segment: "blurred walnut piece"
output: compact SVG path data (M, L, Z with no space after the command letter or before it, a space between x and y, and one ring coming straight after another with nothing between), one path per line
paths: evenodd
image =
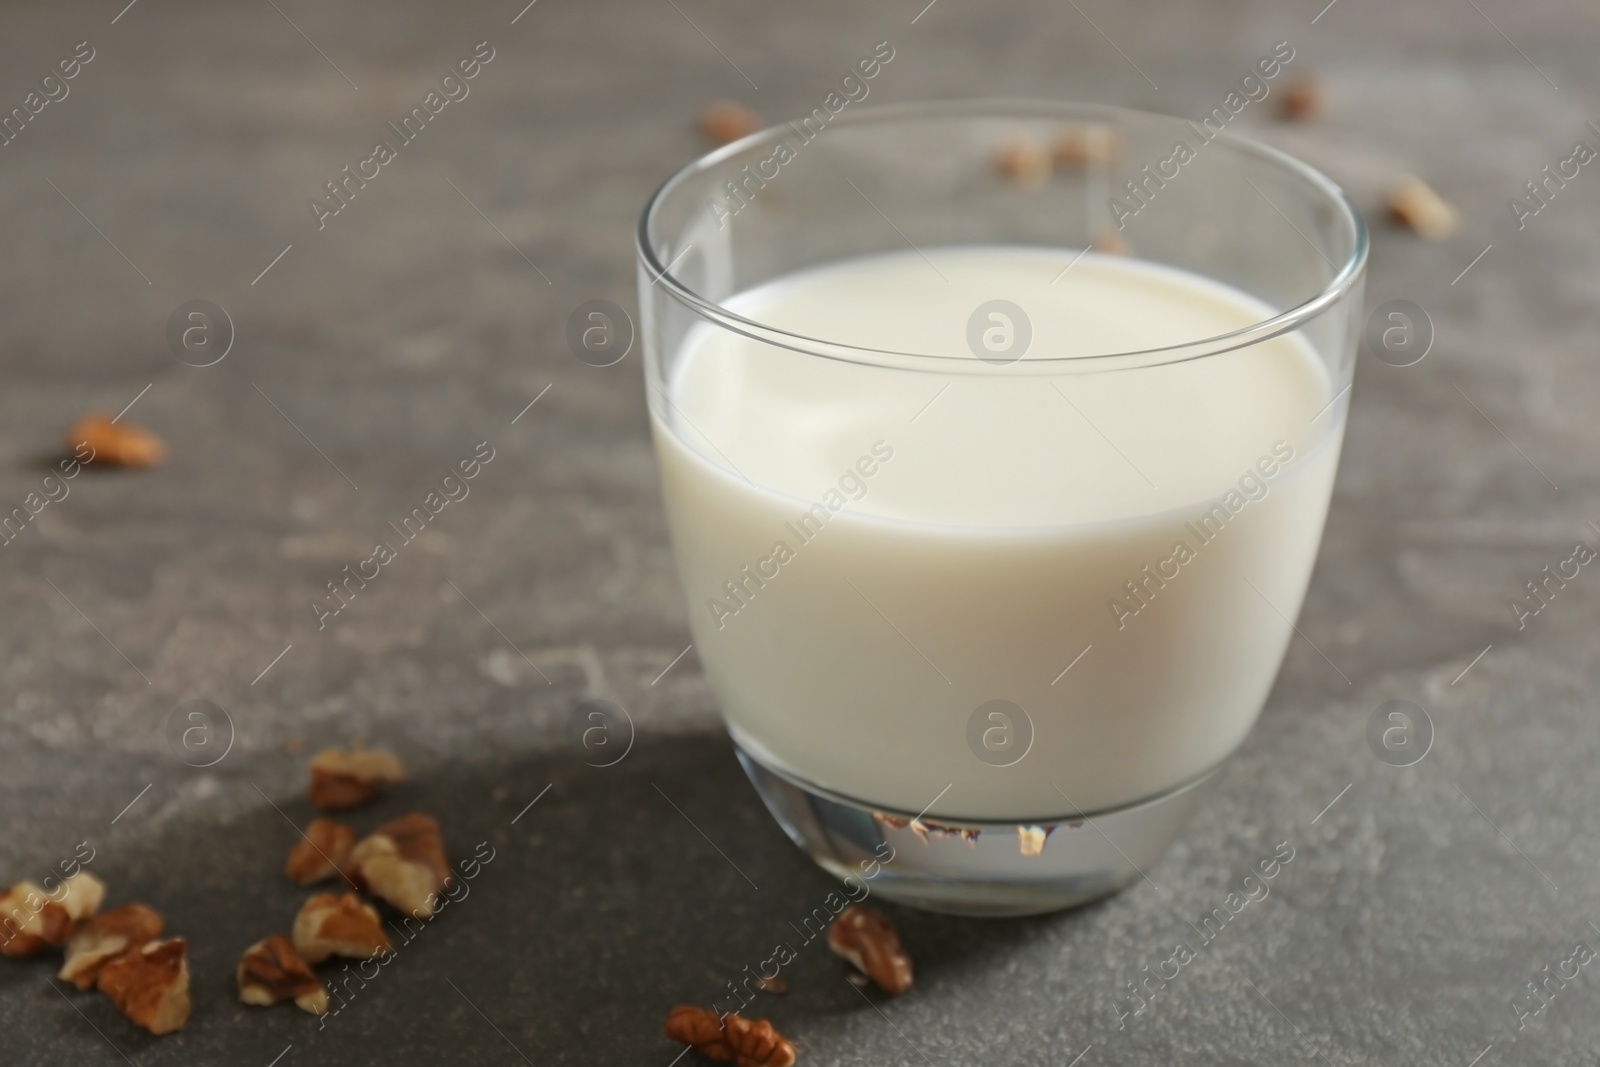
M129 904L92 917L75 928L66 944L64 964L56 977L73 983L78 989L86 991L94 987L105 964L128 949L136 949L160 936L164 925L163 916L143 904Z
M1042 184L1051 174L1051 156L1042 144L1030 138L1016 137L1003 143L996 151L995 160L996 168L1003 178L1019 186L1034 187Z
M350 861L357 884L409 915L419 918L429 918L437 908L438 896L450 880L450 869L445 855L438 823L430 816L413 812L387 823L359 843L350 854Z
M876 910L860 905L851 905L839 914L828 930L828 945L831 950L849 961L883 990L893 996L909 991L913 982L912 961L901 945L896 932L887 918Z
M757 131L762 125L761 116L754 110L736 102L727 100L717 100L707 105L700 113L697 123L700 132L711 142L718 145L730 143Z
M126 467L150 467L158 465L166 459L166 447L160 439L145 429L126 423L116 422L103 413L91 413L83 418L70 429L67 435L67 447L77 453L81 445L87 444L93 453L84 462L97 462Z
M288 939L280 935L273 935L250 946L243 955L236 971L240 1001L248 1005L268 1006L290 998L303 1010L316 1015L325 1014L329 1005L326 989Z
M393 754L383 750L350 750L326 749L313 758L310 765L309 799L314 806L327 810L344 810L360 806L375 797L381 784L403 782L405 773L400 762Z
M1055 166L1064 169L1076 169L1109 165L1121 158L1124 146L1122 136L1109 126L1097 125L1068 126L1059 132L1052 143L1052 155Z
M293 927L293 944L305 961L314 964L336 955L359 959L368 959L389 949L390 944L375 910L352 893L342 894L322 893L309 898L297 915Z
M1133 251L1131 244L1117 232L1108 230L1098 234L1090 241L1090 249L1103 254L1127 256L1132 255Z
M1419 178L1407 175L1395 182L1388 191L1387 205L1392 218L1429 240L1443 240L1452 235L1459 226L1459 212Z
M58 946L66 942L76 921L89 917L97 910L105 894L104 884L87 872L81 871L64 881L53 894L31 882L22 882L12 886L0 898L0 955L15 958L31 956L48 946Z
M1285 87L1282 102L1281 113L1284 118L1291 121L1310 122L1317 118L1322 110L1322 91L1319 81L1309 76L1304 76Z
M286 860L284 874L301 886L313 884L338 874L342 875L356 840L354 830L333 820L319 817L307 826L300 841L293 846Z
M98 988L110 998L118 1011L131 1021L154 1034L165 1034L181 1029L188 1019L191 1009L185 941L182 937L148 943L137 949L126 951L106 962L98 974Z
M666 1036L691 1046L709 1059L734 1062L737 1067L792 1067L797 1055L794 1046L779 1034L768 1020L748 1020L735 1013L720 1017L708 1009L690 1005L680 1005L671 1010L664 1026Z

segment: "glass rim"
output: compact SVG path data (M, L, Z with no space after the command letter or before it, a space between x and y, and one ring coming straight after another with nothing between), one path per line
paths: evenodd
M671 272L677 260L664 261L650 233L661 203L677 188L721 163L790 130L789 122L767 127L700 156L671 173L647 199L636 229L637 254L650 279L647 287L662 285L670 296L705 321L762 342L806 354L874 366L979 373L1001 370L1026 373L1029 365L1057 374L1068 368L1101 370L1165 365L1215 355L1260 343L1299 328L1340 301L1360 280L1369 255L1369 233L1362 214L1342 187L1317 169L1287 153L1259 141L1225 130L1212 139L1298 177L1332 204L1352 234L1351 252L1320 291L1305 301L1240 329L1171 346L1087 355L1033 356L1000 367L967 356L898 351L846 344L784 330L735 313L720 302L701 295ZM1075 120L1094 119L1186 122L1179 116L1111 105L1018 98L982 98L928 101L854 108L834 116L829 125L966 117ZM676 253L680 258L693 244Z

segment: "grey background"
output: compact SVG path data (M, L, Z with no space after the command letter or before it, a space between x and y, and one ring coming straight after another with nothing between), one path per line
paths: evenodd
M897 3L539 2L436 4L97 2L0 11L0 102L9 108L84 38L98 55L0 158L6 254L0 257L0 500L7 510L39 485L67 425L87 409L119 410L166 438L172 458L156 472L86 472L0 555L4 606L0 702L0 881L41 877L87 839L116 902L149 900L191 939L195 1014L182 1035L152 1040L95 997L48 988L52 964L0 961L0 1059L19 1064L641 1063L673 1062L658 1024L674 1002L710 1000L822 899L831 884L781 836L737 771L692 652L652 683L689 641L660 513L637 357L597 370L565 350L566 315L590 298L632 306L635 213L660 178L701 151L691 118L708 98L732 95L779 119L808 110L879 39L897 48L872 101L1006 94L1105 101L1197 116L1282 38L1324 79L1329 112L1319 125L1287 128L1257 106L1240 123L1341 181L1376 223L1368 305L1408 298L1431 313L1439 336L1427 360L1400 370L1363 355L1328 533L1296 640L1261 721L1200 820L1145 881L1101 905L1042 919L982 923L894 911L919 967L916 990L875 1010L819 944L803 949L786 996L759 1005L815 1064L1084 1063L1589 1064L1600 1050L1600 971L1588 967L1519 1033L1510 1003L1542 967L1598 942L1594 638L1600 581L1587 570L1520 633L1506 601L1600 520L1594 328L1600 175L1590 166L1519 233L1505 200L1593 131L1600 13L1586 5L1351 0L1323 3L969 3ZM300 897L277 872L306 808L302 753L358 735L399 750L416 779L357 820L361 829L414 806L440 816L454 856L488 840L498 853L456 904L325 1027L293 1010L235 1005L231 969L244 944L287 925ZM482 39L498 53L471 87L320 233L305 202ZM470 490L320 634L306 602L484 439L497 453ZM1283 840L1297 856L1141 1017L1117 1031L1116 997ZM1381 187L1403 169L1423 174L1464 211L1460 235L1434 246L1380 224ZM234 351L214 368L188 368L164 350L167 315L193 297L221 303L238 326ZM166 713L189 698L216 701L237 727L231 752L209 770L184 766L162 740ZM1433 717L1434 749L1412 768L1385 766L1363 740L1369 713L1388 699L1413 699ZM586 767L574 705L587 696L617 700L640 726L633 751L614 767Z

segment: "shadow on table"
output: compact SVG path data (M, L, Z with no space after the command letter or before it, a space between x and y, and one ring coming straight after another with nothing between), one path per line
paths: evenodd
M242 948L271 932L286 933L305 894L281 875L282 858L314 813L303 797L277 798L223 824L191 823L97 858L94 867L112 888L109 904L145 899L167 914L170 930L190 938L194 1015L183 1034L156 1040L131 1027L99 996L45 987L53 966L43 961L0 969L0 999L33 1020L37 1055L63 1054L109 1042L144 1065L208 1061L266 1065L292 1045L279 1067L360 1062L386 1065L531 1062L536 1064L669 1063L681 1049L661 1035L661 1022L675 1003L736 1006L728 989L787 940L799 956L781 971L791 990L783 996L761 994L744 1014L768 1017L785 1033L804 1037L808 1018L874 1011L820 938L804 941L804 919L837 884L792 845L762 807L724 738L699 735L640 741L618 765L595 769L564 753L450 766L407 783L348 819L360 834L409 809L438 816L453 860L491 853L461 897L407 941L395 934L397 954L383 967L336 963L320 968L336 995L336 1011L319 1020L286 1005L261 1010L236 1004L233 969ZM930 915L883 904L898 925L924 984L1007 951L1044 924L1080 921L1075 915L1019 920L972 920ZM83 1013L67 1010L61 992Z

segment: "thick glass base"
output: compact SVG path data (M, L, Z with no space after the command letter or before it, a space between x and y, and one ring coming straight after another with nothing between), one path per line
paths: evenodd
M864 864L892 855L871 882L872 891L890 900L931 911L974 916L1012 916L1042 913L1076 906L1110 895L1136 880L1179 836L1216 777L1218 767L1168 793L1117 809L1025 823L941 819L879 809L824 792L768 768L736 745L740 762L768 808L793 841L831 874L860 878Z

